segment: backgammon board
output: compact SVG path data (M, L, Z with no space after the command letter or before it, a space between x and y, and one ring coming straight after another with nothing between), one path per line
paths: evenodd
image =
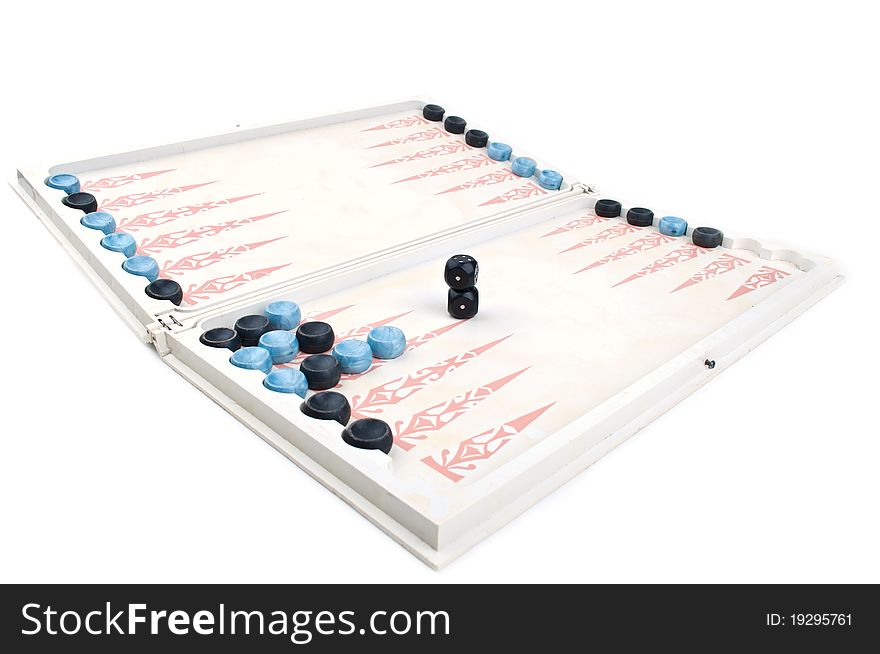
M610 197L518 146L515 135L496 136L488 123L460 125L436 105L416 100L340 114L206 136L189 141L70 161L41 162L19 169L14 188L143 341L150 342L168 365L426 563L439 568L516 516L709 380L834 288L842 280L836 264L825 257L737 234L735 225L713 225L711 217L679 219ZM255 369L238 366L237 353L266 346L263 342L211 348L202 337L212 330L225 330L237 339L242 317L265 316L278 301L298 306L297 324L280 325L293 335L301 321L331 324L331 344L366 340L388 326L402 331L400 356L368 360L361 372L342 372L331 391L345 396L350 413L342 420L321 420L303 412L303 401L327 391L280 392L265 381L282 369L298 375L309 355L299 350ZM471 318L458 318L443 277L447 259L463 252L479 261L479 309ZM358 421L380 421L390 432L387 448L355 447L348 435Z

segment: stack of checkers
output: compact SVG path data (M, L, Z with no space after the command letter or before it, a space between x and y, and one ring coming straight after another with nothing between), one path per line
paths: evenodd
M338 341L331 325L320 321L301 322L301 310L295 302L282 300L268 304L262 314L250 314L239 317L232 327L212 327L200 336L201 343L209 347L232 350L229 363L240 369L260 371L265 374L262 385L270 391L297 395L305 400L300 407L302 413L314 419L337 421L345 427L341 437L347 444L362 449L377 449L389 454L394 441L388 423L372 418L355 420L349 424L351 408L347 398L339 392L330 390L338 386L343 374L357 375L366 372L372 365L373 359L392 359L400 356L406 351L406 337L399 328L391 326L374 327L365 340L349 339ZM302 354L308 355L301 359L298 369L286 366ZM308 396L310 390L316 392Z

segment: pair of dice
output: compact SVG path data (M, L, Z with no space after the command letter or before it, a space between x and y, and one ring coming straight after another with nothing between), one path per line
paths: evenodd
M479 294L476 285L478 274L478 263L471 255L459 254L448 259L445 265L444 278L446 283L450 288L448 292L447 309L451 316L458 319L468 319L473 317L477 314L479 305Z

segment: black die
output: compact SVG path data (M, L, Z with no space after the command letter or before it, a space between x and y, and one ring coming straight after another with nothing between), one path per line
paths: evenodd
M450 315L455 318L460 319L468 319L473 317L478 313L479 303L479 293L477 288L473 287L462 290L449 289L448 293L448 299L447 308Z
M470 288L476 285L478 274L478 263L472 256L463 254L457 254L446 261L444 278L447 285L452 289L458 291L462 291Z

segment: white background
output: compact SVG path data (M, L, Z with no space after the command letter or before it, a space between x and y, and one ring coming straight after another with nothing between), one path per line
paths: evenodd
M768 2L706 3L410 1L341 3L11 2L3 4L2 171L10 179L17 163L200 134L240 123L262 123L421 95L492 119L484 128L517 136L526 147L626 202L837 257L849 281L703 389L439 574L431 571L165 367L152 349L140 344L12 191L2 189L2 339L0 437L0 581L299 581L880 582L878 507L878 246L878 129L876 21L863 2Z

